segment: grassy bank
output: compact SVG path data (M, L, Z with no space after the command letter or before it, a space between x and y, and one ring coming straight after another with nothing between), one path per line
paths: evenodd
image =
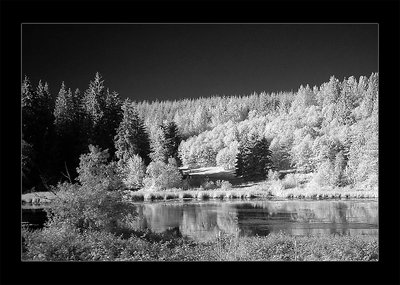
M195 200L224 199L251 199L260 198L269 199L274 198L297 199L314 199L318 200L335 199L349 199L378 198L378 191L370 190L363 190L348 188L331 188L327 187L323 188L303 187L298 187L286 189L280 188L275 188L271 185L267 183L261 183L249 186L243 186L239 188L221 189L220 188L208 190L202 189L201 188L188 190L176 189L171 189L160 191L155 190L152 191L143 189L135 192L127 191L125 195L126 199L133 201L182 200L197 199Z
M63 232L52 229L46 229L33 233L25 233L24 237L25 241L23 253L23 260L36 260L59 261L73 260L92 261L100 260L125 261L369 261L378 260L378 237L364 236L333 236L311 237L303 236L299 237L282 234L274 234L264 237L245 237L221 236L215 240L208 242L194 242L184 238L172 237L164 234L144 233L136 233L127 238L118 237L110 233L100 232L88 232L80 233L72 231Z
M298 187L286 189L280 188L276 188L264 182L249 186L243 185L239 188L222 189L220 188L208 190L200 188L187 190L177 189L159 190L161 191L144 189L137 191L125 191L125 198L129 201L154 201L161 200L165 201L174 200L207 200L218 199L222 200L239 199L269 199L273 198L296 199L313 199L317 200L338 199L362 199L367 198L374 199L378 198L378 190L364 190L348 188L328 188ZM36 192L22 195L22 204L41 204L50 202L54 198L54 194L50 192Z
M312 181L313 174L289 174L283 179L274 179L258 182L245 182L235 177L232 171L228 172L219 167L209 167L192 170L190 174L191 178L190 183L183 188L177 188L164 190L150 189L142 189L138 191L125 191L125 198L129 201L184 200L185 199L206 200L211 199L252 199L257 198L266 199L271 198L296 199L351 199L378 198L378 189L373 190L362 187L358 188L321 186ZM22 195L22 203L40 204L49 202L54 198L54 194L50 192L37 192Z

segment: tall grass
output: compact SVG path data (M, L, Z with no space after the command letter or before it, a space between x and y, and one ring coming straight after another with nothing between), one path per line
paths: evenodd
M303 185L295 184L291 177L289 181L275 180L261 183L254 185L241 188L228 188L226 191L221 188L217 189L207 190L200 188L188 190L176 189L172 189L160 191L148 191L140 190L136 192L131 192L125 196L129 201L135 201L180 200L186 200L195 199L200 200L217 199L251 199L258 198L269 199L275 197L293 199L291 198L302 199L349 199L378 198L378 190L368 190L356 189L348 187L335 188L331 187L321 187L311 183ZM287 188L287 185L297 185L299 186Z
M242 237L238 233L230 235L220 233L216 239L205 242L197 242L167 234L157 234L149 232L134 232L125 238L104 232L91 232L67 231L57 228L51 228L33 232L23 231L23 260L62 261L90 261L94 260L115 261L377 261L379 257L378 238L374 236L293 236L278 233L265 236Z

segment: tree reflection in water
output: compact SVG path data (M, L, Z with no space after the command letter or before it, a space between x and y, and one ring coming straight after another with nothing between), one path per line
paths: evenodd
M137 227L143 229L149 229L157 233L173 230L196 240L206 241L216 238L219 232L223 232L232 235L250 236L255 235L265 236L273 232L283 231L293 235L356 235L361 234L374 235L378 234L378 203L373 201L240 201L211 201L207 202L172 202L166 203L162 202L137 204L139 216Z

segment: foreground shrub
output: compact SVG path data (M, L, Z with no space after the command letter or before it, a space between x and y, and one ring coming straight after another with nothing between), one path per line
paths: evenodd
M146 175L144 182L146 188L151 189L164 190L170 188L177 188L181 187L182 183L182 176L179 171L176 165L172 164L166 164L160 161L151 162L147 168Z
M111 230L128 218L134 218L130 216L135 212L133 206L124 201L122 192L116 191L109 191L104 185L100 184L92 186L64 183L59 185L56 193L57 195L47 210L49 219L49 225L53 225L64 224L74 228L82 230L89 229L107 229Z
M101 231L71 231L70 229L53 227L33 232L23 231L24 243L24 260L33 260L62 261L77 260L94 261L98 260L151 261L377 261L379 257L378 242L377 237L369 236L317 236L313 237L303 236L291 236L284 234L273 234L263 237L256 236L250 237L241 237L237 234L228 235L220 233L216 239L205 242L195 242L179 236L171 232L160 234L148 232L136 232L126 238Z
M78 175L77 180L80 184L89 187L95 187L100 184L104 186L108 190L112 191L116 190L120 190L124 187L119 173L117 165L113 162L108 163L109 155L107 150L101 150L98 146L89 145L89 153L80 155L80 161L79 166L77 170Z
M287 175L286 176L282 182L283 188L285 189L294 188L298 186L299 184L295 175L296 174L291 173Z
M123 177L123 182L125 186L129 189L138 189L142 187L143 185L143 180L145 176L146 168L143 159L138 155L134 155L133 157L129 158L127 164L123 166L121 170Z
M65 182L55 187L55 197L47 210L48 221L46 225L48 228L55 227L56 229L68 227L72 230L84 231L85 230L102 230L111 231L123 226L130 224L135 212L133 206L125 202L123 197L124 193L120 191L122 183L120 177L115 170L115 164L107 164L108 151L102 151L95 147L90 146L90 153L81 156L80 165L77 170L79 175L77 178L78 183L71 183Z

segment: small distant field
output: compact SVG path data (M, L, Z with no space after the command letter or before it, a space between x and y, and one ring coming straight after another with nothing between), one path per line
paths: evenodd
M205 179L215 182L219 180L224 180L229 182L234 185L238 185L243 183L243 179L239 178L235 176L235 170L226 170L222 167L204 167L200 168L192 169L187 169L183 168L183 173L190 176L190 185L194 187L199 187L203 183Z

